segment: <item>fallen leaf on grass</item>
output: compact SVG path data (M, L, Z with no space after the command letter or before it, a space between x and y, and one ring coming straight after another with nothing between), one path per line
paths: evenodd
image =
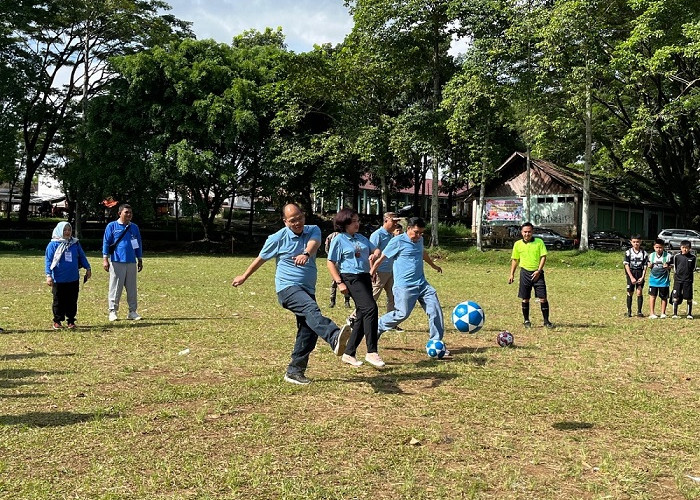
M412 437L409 441L408 444L412 446L421 446L421 442L417 439Z
M187 349L181 350L182 351L178 352L178 355L182 356L183 355L188 355L190 353L190 349L189 348L185 348Z

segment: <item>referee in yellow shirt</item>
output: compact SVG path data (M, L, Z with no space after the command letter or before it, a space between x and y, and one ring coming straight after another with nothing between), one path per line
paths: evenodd
M522 312L524 319L524 326L530 329L531 323L529 317L531 292L534 287L536 298L540 299L541 309L544 321L544 327L553 328L553 324L549 320L549 304L547 300L546 284L543 269L546 261L547 251L543 241L539 238L533 238L533 226L530 222L526 222L521 227L522 240L518 240L514 244L511 257L511 266L509 284L513 283L516 269L519 263L521 268L518 295L522 300Z

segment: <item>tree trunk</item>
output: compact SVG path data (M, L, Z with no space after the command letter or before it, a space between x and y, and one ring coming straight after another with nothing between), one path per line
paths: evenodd
M584 171L582 191L583 191L581 217L581 235L579 247L580 252L588 250L588 229L590 197L591 164L592 162L592 104L591 89L589 84L586 90L585 115L585 142Z
M436 158L433 158L432 178L431 219L431 247L439 247L439 167L439 163Z

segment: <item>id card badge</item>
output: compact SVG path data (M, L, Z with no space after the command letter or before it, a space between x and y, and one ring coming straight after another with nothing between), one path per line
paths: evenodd
M134 250L139 248L139 244L137 239L136 238L132 238L131 241L131 245Z
M65 253L64 251L65 261L68 262L72 262L73 260L72 256L73 258L72 252L68 251L66 251Z

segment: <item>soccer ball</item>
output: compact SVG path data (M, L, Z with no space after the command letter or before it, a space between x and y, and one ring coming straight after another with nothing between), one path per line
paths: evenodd
M477 303L470 301L466 301L457 305L453 310L452 319L455 326L459 331L467 333L473 334L480 330L484 324L485 320L485 314L482 308Z
M499 346L504 347L508 347L512 346L514 342L514 338L511 332L504 330L499 333L497 337L497 342Z
M444 343L440 340L432 340L432 339L427 342L426 347L426 351L428 355L432 358L442 359L446 353L446 347Z

